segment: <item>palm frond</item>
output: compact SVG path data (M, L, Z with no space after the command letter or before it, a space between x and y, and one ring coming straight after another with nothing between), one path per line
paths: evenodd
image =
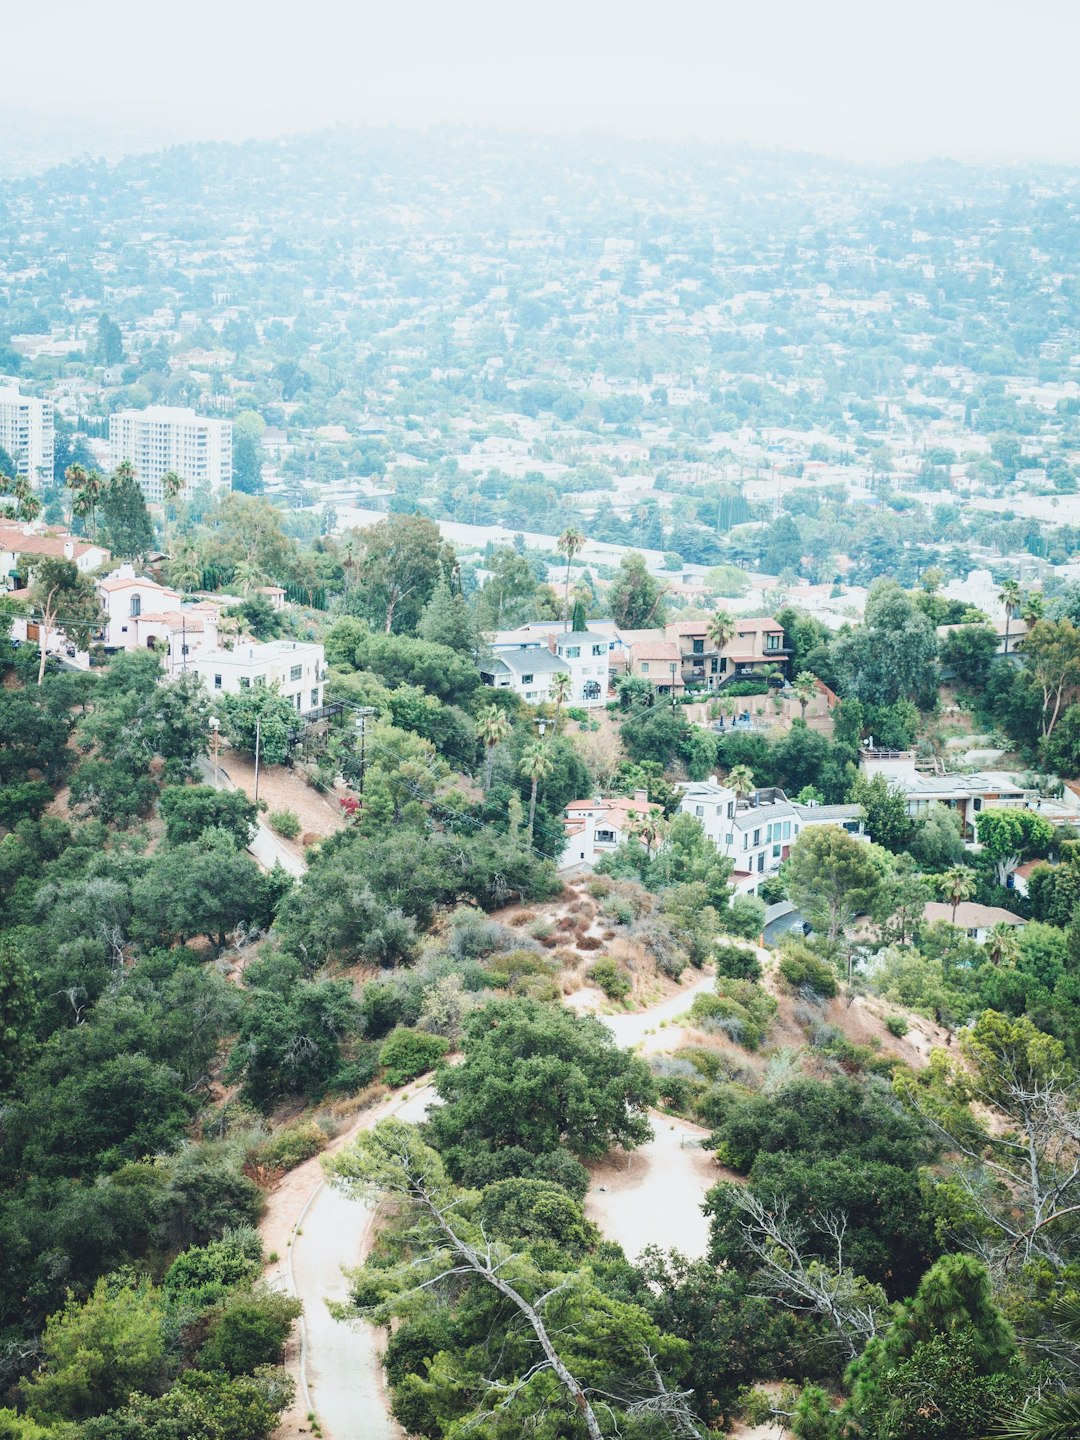
M994 1440L1076 1440L1080 1433L1080 1393L1072 1392L1062 1395L1051 1395L1034 1402L994 1431Z

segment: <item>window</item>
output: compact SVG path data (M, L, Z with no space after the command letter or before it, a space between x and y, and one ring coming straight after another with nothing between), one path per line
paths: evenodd
M130 616L135 619L141 615L141 597L137 594L131 597L130 606Z
M251 682L249 677L240 677L239 684L242 689L251 689Z
M310 702L311 708L318 708L319 702L319 693L317 689L312 689L310 693Z
M296 681L302 679L302 665L293 665L290 670L290 681Z
M606 647L601 644L594 644L592 647L592 653L594 657L602 657L606 652Z
M753 843L756 848L761 842L761 828L756 828L753 833Z
M704 817L704 807L698 804L695 808L695 815L698 817Z
M765 867L765 856L763 851L758 854L757 861L757 869L759 872L763 872Z
M214 689L222 689L222 676L219 674L215 674L213 678Z
M787 840L791 838L791 822L789 820L784 822L783 829L783 839Z
M568 658L575 659L580 657L581 653L581 646L571 646L565 648L565 654Z
M259 675L254 677L255 686L264 688L266 684L266 677L262 675Z
M696 655L702 655L704 652L704 639L694 639L692 642L692 653Z
M648 675L650 670L649 662L641 662L641 671L642 675Z
M521 677L521 683L524 685L529 685L534 683L534 675L530 673L531 674L526 674Z
M597 829L595 833L595 840L597 844L611 844L615 843L615 834L613 830L609 829Z
M735 801L729 801L727 805L727 819L734 819Z
M748 849L748 845L749 837L745 831L742 836L742 848L744 852Z
M780 647L781 635L773 633L765 636L765 647L767 651L777 651Z
M186 644L182 644L181 649L181 653L183 656L187 656L189 652L189 648Z

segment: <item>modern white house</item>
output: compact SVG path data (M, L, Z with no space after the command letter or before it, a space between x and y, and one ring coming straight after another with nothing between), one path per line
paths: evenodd
M577 632L573 631L557 634L553 638L555 654L567 664L570 670L572 685L568 704L587 708L604 704L607 699L609 675L609 638L602 633L586 630Z
M182 407L151 406L141 410L131 409L115 412L109 419L110 466L113 470L124 460L134 467L137 480L147 501L161 503L163 499L162 478L169 472L176 472L184 482L181 498L190 499L198 488L205 485L216 495L232 488L232 424L228 421L198 416L194 409Z
M188 668L200 675L210 694L234 694L254 687L265 686L276 687L298 714L305 715L321 709L324 703L325 661L324 647L320 643L288 640L274 640L269 642L238 644L232 649L219 648L194 655Z
M182 673L191 668L195 656L218 647L220 607L210 600L184 604L180 593L145 576L137 576L132 565L125 563L98 582L98 592L105 612L104 643L108 650L156 649L161 652L164 667L169 674Z
M891 786L904 794L908 814L913 818L925 816L935 804L940 804L956 812L960 820L962 837L967 840L975 839L977 817L986 808L1037 808L1038 791L1024 789L1002 774L945 772L917 770L915 752L866 748L859 752L859 770L867 776L883 774Z
M866 838L863 807L853 804L830 805L804 804L788 800L784 792L777 788L762 788L745 797L740 797L714 775L705 781L685 784L679 810L696 817L716 848L734 862L733 882L738 893L755 894L763 878L777 871L803 830L818 825L835 825L860 838Z
M21 394L18 382L0 378L0 445L14 462L18 475L36 485L52 479L54 467L54 409L51 401Z

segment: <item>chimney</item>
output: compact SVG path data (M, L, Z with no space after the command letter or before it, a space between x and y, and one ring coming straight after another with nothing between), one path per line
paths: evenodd
M648 803L648 794L647 790L641 789L636 789L633 794L633 800L637 803Z
M74 557L74 541L69 539L64 541L64 558L71 561Z

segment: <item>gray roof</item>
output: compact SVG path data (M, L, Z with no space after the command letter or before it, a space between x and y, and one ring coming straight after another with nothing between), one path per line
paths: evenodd
M569 671L569 667L564 660L544 648L504 652L497 657L507 668L517 674L532 673L548 673Z
M610 637L602 633L587 630L582 632L574 631L555 634L555 640L557 644L603 644L606 648L610 643Z
M863 818L864 810L860 804L806 805L794 801L794 809L801 819L820 822L850 820Z

